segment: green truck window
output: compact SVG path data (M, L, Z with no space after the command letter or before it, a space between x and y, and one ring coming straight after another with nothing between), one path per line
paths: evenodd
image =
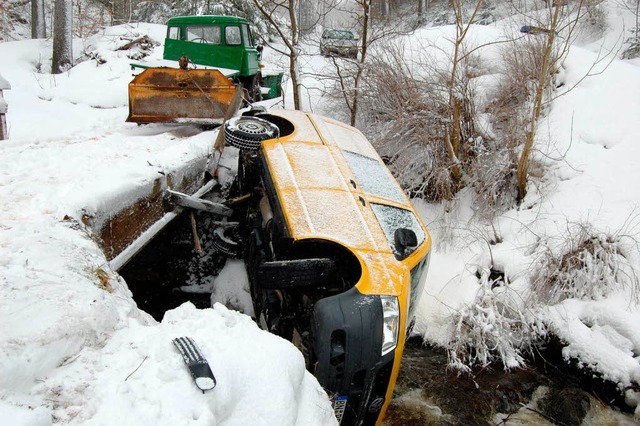
M251 32L249 27L247 24L243 24L242 27L243 31L242 31L244 42L245 47L254 47L254 45Z
M169 27L168 30L167 38L177 40L180 38L180 34L179 27Z
M227 45L240 45L242 42L240 30L240 27L236 26L227 26L225 29L225 40Z
M186 27L186 40L195 42L199 43L216 44L220 44L220 27L216 26L192 26L190 27Z

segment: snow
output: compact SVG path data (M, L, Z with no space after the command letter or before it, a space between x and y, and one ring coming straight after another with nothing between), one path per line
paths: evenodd
M160 324L138 309L124 280L116 274L82 222L82 215L105 216L147 192L157 178L172 172L179 175L186 164L201 168L211 152L216 133L191 126L150 125L142 128L124 122L127 115L127 84L131 78L129 51L115 50L130 39L146 33L161 41L165 29L157 24L113 27L86 40L75 40L74 52L90 51L107 62L86 61L55 77L45 72L50 60L51 41L29 40L0 44L0 60L3 76L13 89L4 93L9 107L9 138L0 144L3 166L0 175L0 332L0 424L116 424L322 425L335 423L330 402L314 377L306 371L302 354L291 344L258 328L251 318L216 304L210 309L199 310L187 303L167 313ZM203 394L196 386L171 340L179 336L192 336L210 363L218 382L215 388ZM233 285L239 273L230 273L227 286Z
M130 61L141 62L138 51L116 49L145 33L158 42L164 37L164 26L139 24L113 27L87 39L74 41L73 53L94 57L55 77L47 72L51 62L51 40L25 40L0 44L2 75L13 89L3 92L8 106L9 140L0 141L0 200L0 406L0 424L128 424L313 425L336 424L327 396L304 366L304 359L292 344L259 329L251 319L248 300L233 300L247 315L232 311L216 301L230 303L232 288L247 285L240 261L229 261L215 281L214 307L200 310L187 303L167 313L160 323L138 309L123 279L115 273L81 221L82 214L103 214L144 193L157 177L210 154L216 133L189 126L137 126L125 123ZM492 263L509 277L510 287L526 297L541 248L557 246L574 224L589 222L598 232L627 237L625 252L636 275L640 266L637 239L640 170L635 163L640 154L640 60L617 60L619 34L632 23L628 13L609 0L607 32L573 46L557 79L563 82L539 126L537 159L547 167L544 179L534 180L523 205L498 216L493 224L503 241L490 246L493 231L475 220L471 192L466 188L452 204L436 205L413 200L435 239L430 269L414 329L431 342L447 345L455 335L454 315L472 303L479 290L477 271L486 271ZM595 300L566 299L536 312L567 345L563 352L627 389L640 382L640 312L637 289L626 287ZM194 384L171 340L184 334L193 337L211 364L218 386L203 394ZM425 28L405 40L406 54L423 55L427 40L443 49L449 49L453 26ZM303 109L327 113L321 78L306 77ZM477 43L500 39L514 27L503 20L488 26L473 26L469 33ZM482 53L491 66L476 81L488 91L499 72L497 46ZM319 71L330 66L326 58L305 55L303 68ZM630 406L638 406L639 393L628 389L626 396ZM161 60L161 49L155 48L145 60ZM444 60L437 48L428 60ZM292 105L290 87L283 104ZM228 179L226 169L221 169L221 180ZM222 164L232 164L234 159L222 158Z
M533 272L543 249L558 250L564 240L587 224L599 234L617 238L631 268L627 279L633 285L617 287L596 300L567 299L534 312L566 345L563 354L567 359L571 357L627 390L627 400L640 416L638 385L640 374L640 343L638 337L640 326L639 288L638 213L640 172L635 161L639 154L640 122L640 60L618 60L620 37L611 37L623 30L623 12L615 2L606 2L610 24L605 36L592 42L573 45L557 78L558 88L538 127L536 159L547 167L544 179L531 179L529 193L521 207L510 210L496 218L493 225L503 241L497 244L488 244L494 237L494 230L476 221L471 204L472 194L467 190L462 191L454 202L438 206L419 201L415 203L433 235L436 244L415 330L429 340L446 346L456 336L452 316L471 305L480 291L475 274L493 266L509 277L509 287L526 303ZM484 39L505 23L499 22L489 28L473 26L470 33ZM425 31L432 40L439 40L438 33L445 34L445 30L434 28ZM486 80L477 79L479 93L490 92ZM489 65L485 79L498 70Z

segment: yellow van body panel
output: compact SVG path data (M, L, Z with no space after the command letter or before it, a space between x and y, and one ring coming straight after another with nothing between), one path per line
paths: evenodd
M286 119L295 125L293 132L279 138L263 141L261 148L274 185L289 235L294 241L308 239L323 239L335 242L349 249L360 260L362 273L356 287L361 294L397 296L401 314L396 354L402 354L406 335L411 285L411 270L426 257L431 248L432 240L426 228L406 196L388 170L375 150L362 133L356 129L334 120L308 113L282 110L272 114ZM372 208L371 203L387 205L412 211L424 232L425 238L416 250L408 257L400 261L394 255L390 243ZM378 161L391 178L401 196L392 199L364 192L345 156L344 150ZM395 356L383 408L376 424L380 424L390 401L400 367L401 356Z
M312 239L324 239L338 243L350 249L358 258L362 264L363 275L356 286L362 294L372 294L401 296L401 305L406 305L406 290L409 286L409 272L429 251L431 244L429 233L405 195L402 202L364 193L342 151L350 151L375 160L383 164L378 154L360 131L334 120L304 112L283 110L273 114L287 119L296 125L292 134L262 142L262 150L271 174L290 237L295 240ZM371 201L413 211L425 234L425 238L420 247L410 256L402 261L396 259L391 249L390 243L370 206Z

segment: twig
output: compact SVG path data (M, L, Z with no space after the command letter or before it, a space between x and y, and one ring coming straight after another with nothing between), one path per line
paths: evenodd
M127 381L142 365L146 360L149 357L147 356L146 355L136 369L127 376L124 381Z
M193 236L195 250L198 255L202 254L202 250L200 242L197 231L197 227L195 217L193 211L190 211L190 218Z

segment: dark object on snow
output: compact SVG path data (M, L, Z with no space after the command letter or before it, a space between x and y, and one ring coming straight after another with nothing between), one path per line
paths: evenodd
M197 387L204 393L205 391L213 389L216 385L216 380L207 361L193 339L189 337L180 337L173 340L174 345L176 346L189 370Z
M549 33L549 30L547 29L534 26L530 26L526 25L521 27L520 32L527 34L537 35L538 34L544 34Z

